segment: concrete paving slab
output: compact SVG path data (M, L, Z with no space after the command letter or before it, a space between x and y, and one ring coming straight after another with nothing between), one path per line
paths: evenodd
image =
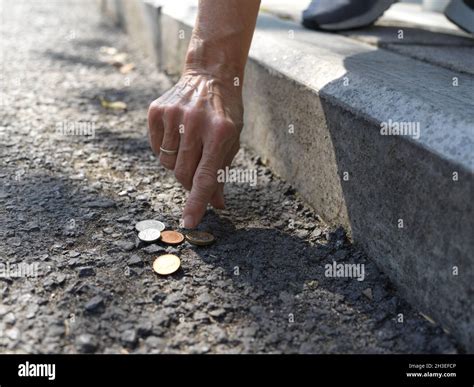
M376 25L397 25L407 27L407 26L429 30L435 32L442 32L454 34L461 36L470 37L470 35L460 29L440 12L434 12L423 9L422 5L418 4L395 3L387 10L377 22ZM295 0L291 1L285 0L261 0L261 12L267 12L284 19L290 19L299 23L303 11L309 4L311 0Z
M446 18L442 12L434 12L423 9L423 6L419 4L396 3L386 11L380 20L380 24L394 22L403 25L408 25L433 31L454 33L460 36L470 36L456 25Z
M472 36L461 30L447 19L442 13L426 11L418 4L408 4L398 3L391 6L376 23L375 26L349 31L340 32L340 34L356 40L393 51L397 53L438 65L450 69L473 74L474 70L472 63L474 59L474 40ZM284 0L263 0L261 11L274 15L282 19L287 19L299 22L301 18L301 13L306 7L309 1L301 0L290 3ZM452 47L461 47L456 50Z
M436 45L419 45L387 44L385 48L394 52L396 52L406 56L443 67L447 69L467 74L474 75L474 47L444 47L441 49Z

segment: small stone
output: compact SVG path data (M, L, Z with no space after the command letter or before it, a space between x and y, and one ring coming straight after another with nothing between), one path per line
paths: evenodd
M93 336L89 334L82 334L76 338L75 343L78 352L83 353L94 353L97 348L97 342L94 336Z
M19 329L15 328L13 328L6 330L5 333L8 338L13 341L15 341L19 339L20 333Z
M95 272L93 267L89 266L83 266L85 267L80 267L78 270L78 274L79 278L88 277L95 275Z
M10 312L5 315L3 319L4 323L7 325L13 326L16 322L16 315L15 317L14 313Z
M105 234L109 235L113 233L114 231L112 227L106 227L108 228L104 228L103 231Z
M37 304L31 304L27 307L26 312L26 318L29 319L33 318L36 314L39 308Z
M241 331L243 336L251 337L251 338L255 337L258 330L259 329L255 326L251 326L247 327L243 327Z
M225 315L226 313L226 312L223 308L220 308L213 310L209 312L209 315L216 318L219 318Z
M24 225L23 229L26 231L30 232L39 231L40 229L39 225L35 222L28 222L28 223Z
M208 319L208 315L205 313L200 311L196 311L193 316L193 319L197 321L207 320Z
M135 330L131 329L124 331L121 336L121 342L125 345L131 347L135 346L137 342L137 335Z
M73 267L78 266L80 264L80 260L76 258L72 258L68 260L68 263L67 261L68 266Z
M160 252L164 252L165 250L161 247L157 245L152 244L142 249L142 251L143 251L149 254L155 254Z
M88 301L85 306L86 311L91 312L95 312L99 310L100 308L104 306L104 300L101 296L97 295Z
M368 288L364 290L363 289L362 293L365 297L372 301L373 300L373 296L372 289L370 288Z
M209 352L210 349L209 346L208 346L204 344L197 344L199 345L194 345L189 348L189 353L194 354L201 354Z
M129 266L143 266L143 260L137 255L133 255L128 259L127 264Z
M307 283L307 287L310 289L314 289L318 287L319 286L319 282L316 280L312 280Z
M62 273L58 273L54 278L55 284L58 285L63 285L67 278L66 274Z
M153 327L152 323L148 321L141 324L137 327L137 335L141 337L146 337L150 335L152 333Z
M223 329L216 325L210 325L208 329L208 331L214 342L222 343L225 342L227 338L227 334L226 333Z
M73 250L72 250L70 251L69 251L68 255L70 256L68 257L75 258L79 257L81 253Z
M83 172L73 175L69 176L69 180L70 179L74 181L81 181L85 179L85 176Z
M181 299L181 294L177 292L169 294L163 302L163 305L166 306L172 306L180 303Z
M285 222L281 220L277 220L277 222L276 220L273 226L278 229L284 229L286 226L286 222Z
M64 325L60 325L54 324L48 330L48 334L51 338L52 337L58 338L63 336L65 332L65 328Z
M2 304L0 304L0 317L2 317L6 314L7 314L9 310L7 306Z
M149 336L145 341L146 345L151 348L162 348L164 347L166 343L164 339L154 336Z
M208 305L211 301L212 303L212 299L209 293L208 292L204 292L198 296L196 302L197 305L199 306Z
M120 249L127 252L132 250L135 248L135 244L132 242L124 240L122 240L114 242L114 245Z
M303 239L307 238L307 237L309 233L308 231L303 229L298 229L300 230L296 230L295 233L296 237L299 237L297 238Z

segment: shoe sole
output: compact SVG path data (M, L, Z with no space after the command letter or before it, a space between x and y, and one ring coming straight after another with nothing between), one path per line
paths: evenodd
M464 2L460 0L461 1L451 1L444 12L446 17L452 22L467 32L474 34L474 10L468 7Z
M394 3L399 0L379 0L374 8L373 8L368 12L364 14L347 20L339 23L324 24L314 25L309 21L303 21L303 25L310 27L314 27L318 29L330 31L335 31L348 30L352 29L361 28L372 24Z

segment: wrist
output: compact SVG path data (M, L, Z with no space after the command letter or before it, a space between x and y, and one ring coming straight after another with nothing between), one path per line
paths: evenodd
M228 47L222 48L217 44L213 44L193 36L188 49L185 61L184 74L194 74L207 75L218 79L232 86L241 86L243 82L243 78L245 65L245 61L238 57L238 52L234 51L230 51Z

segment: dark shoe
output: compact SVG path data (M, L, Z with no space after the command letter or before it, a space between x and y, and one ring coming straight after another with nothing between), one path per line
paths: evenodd
M452 0L445 10L445 14L448 19L454 23L459 27L464 30L474 35L474 0Z
M367 26L375 22L396 0L312 0L311 4L303 13L302 24L306 27L311 29L333 31L352 29Z

